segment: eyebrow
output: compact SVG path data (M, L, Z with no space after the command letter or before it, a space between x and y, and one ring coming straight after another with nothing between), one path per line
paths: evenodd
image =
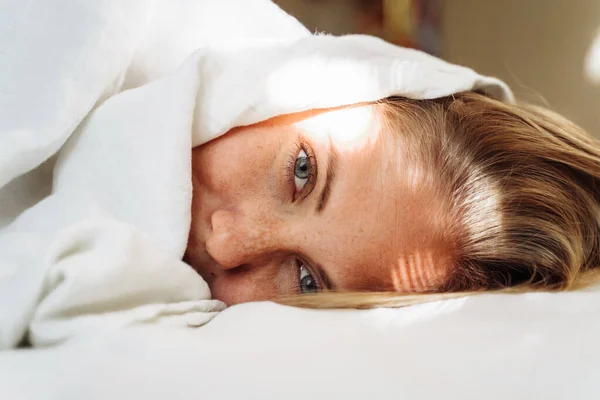
M333 290L334 289L334 285L333 285L331 280L325 271L325 269L319 264L315 264L314 267L314 271L318 276L319 281L321 282L325 289L329 290Z
M315 212L318 214L321 213L326 206L328 201L330 197L331 192L337 173L339 161L339 153L337 149L332 145L330 145L330 151L328 152L329 156L327 164L325 182L319 196L319 200L316 206Z

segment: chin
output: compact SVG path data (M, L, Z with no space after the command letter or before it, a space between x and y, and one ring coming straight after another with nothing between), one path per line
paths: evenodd
M213 281L213 285L209 284L211 295L211 299L218 300L222 302L227 306L231 306L240 303L240 301L236 301L234 296L229 295L222 285L216 284Z

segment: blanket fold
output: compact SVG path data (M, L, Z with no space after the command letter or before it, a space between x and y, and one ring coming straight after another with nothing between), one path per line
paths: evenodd
M191 216L191 148L213 140L234 127L255 123L281 114L372 101L392 95L423 99L449 95L466 90L477 90L510 102L513 96L504 83L411 49L402 49L369 36L315 36L268 0L132 1L107 0L88 2L61 0L44 1L26 0L0 13L0 160L0 348L14 347L28 331L34 346L56 345L75 337L119 329L128 325L162 323L196 327L210 320L224 305L211 299L206 282L181 260L186 246ZM40 190L30 190L27 182L34 182Z

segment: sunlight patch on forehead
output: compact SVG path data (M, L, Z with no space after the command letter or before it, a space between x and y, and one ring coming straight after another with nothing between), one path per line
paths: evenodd
M331 142L340 151L352 151L370 149L374 146L379 136L379 121L374 111L372 106L362 105L343 108L325 112L298 122L296 126L309 136L313 140L324 143Z

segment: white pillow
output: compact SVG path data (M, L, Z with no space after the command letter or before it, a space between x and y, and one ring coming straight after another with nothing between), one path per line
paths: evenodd
M289 308L269 303L254 303L231 307L207 325L196 330L148 326L125 329L118 334L85 339L55 348L13 351L0 353L0 399L144 399L318 399L437 399L600 399L600 347L597 343L600 332L600 293L574 293L509 295L486 295L397 309L320 311Z

